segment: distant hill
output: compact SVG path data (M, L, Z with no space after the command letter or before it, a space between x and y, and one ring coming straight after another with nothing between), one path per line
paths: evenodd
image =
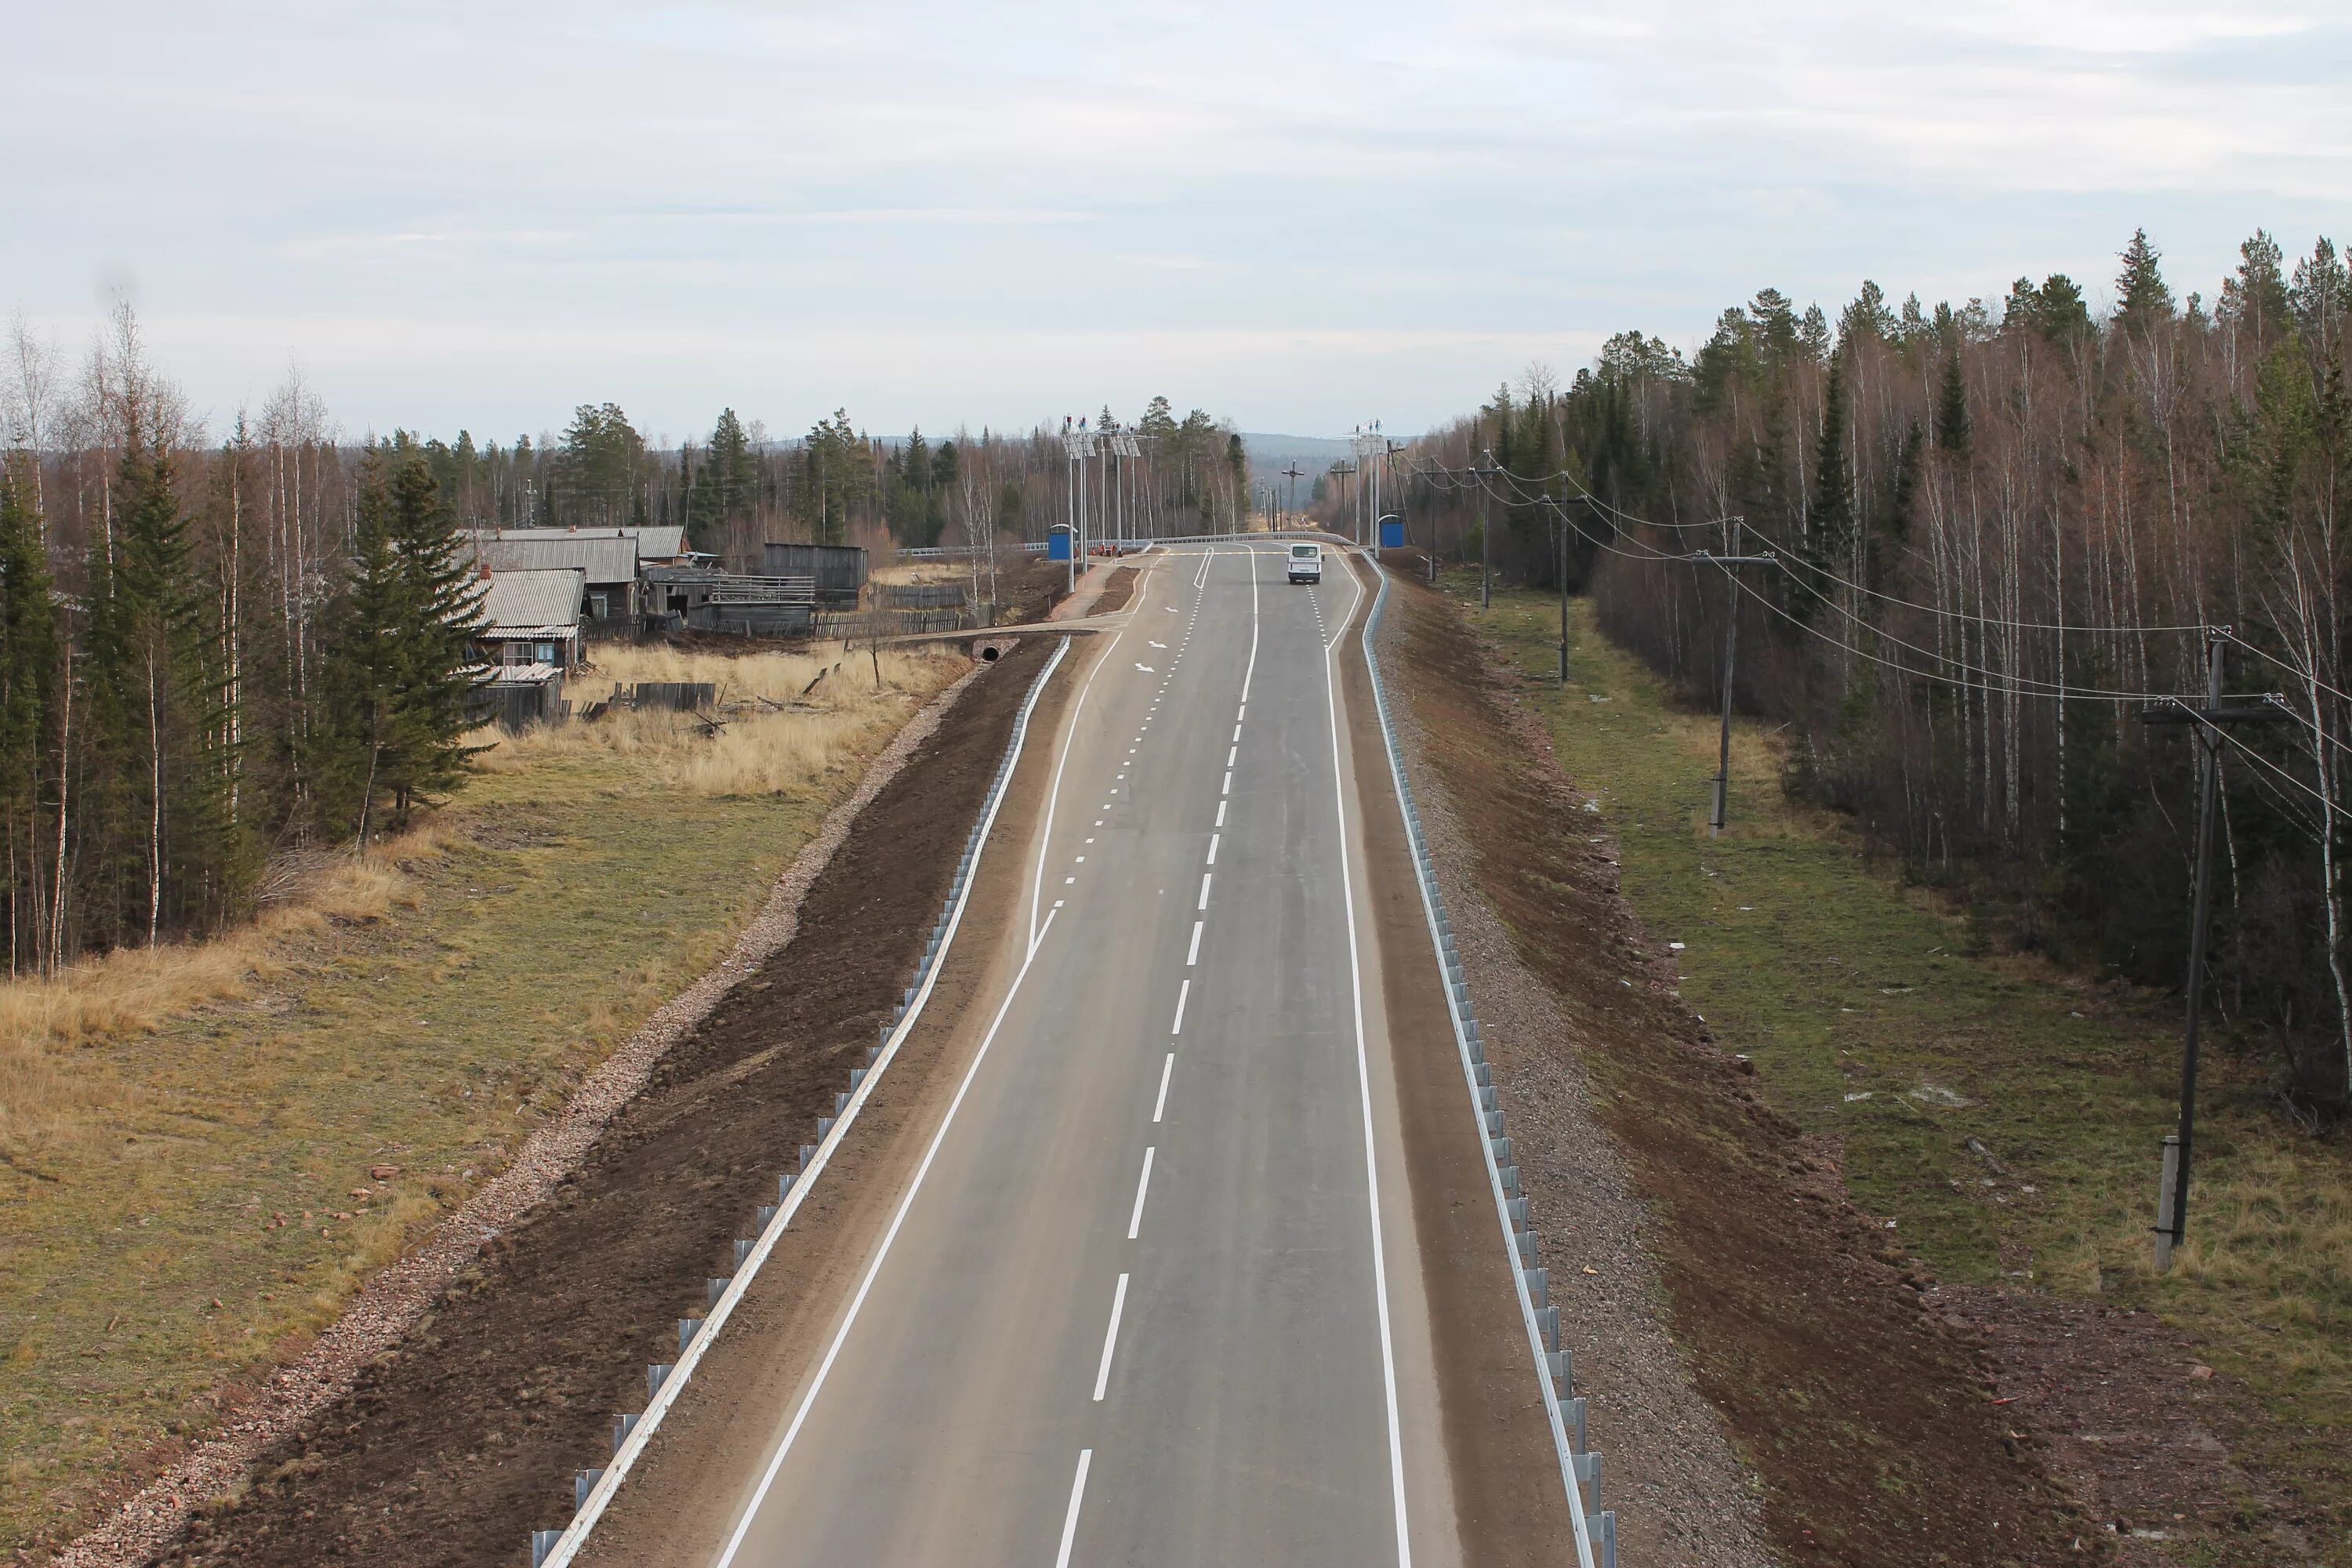
M1295 463L1300 472L1296 489L1297 504L1306 505L1314 479L1327 471L1333 463L1352 455L1349 437L1326 437L1243 432L1242 436L1253 484L1274 484L1287 506L1292 492L1284 472Z

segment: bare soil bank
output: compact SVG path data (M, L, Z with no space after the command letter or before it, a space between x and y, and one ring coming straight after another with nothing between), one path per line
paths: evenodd
M196 1521L165 1561L186 1563L432 1565L502 1564L522 1560L527 1531L570 1517L573 1472L610 1453L612 1413L644 1406L646 1364L675 1359L675 1319L702 1310L704 1278L730 1272L730 1247L834 1100L910 973L1030 679L1051 651L1043 641L1008 654L956 704L915 759L866 809L803 901L797 936L665 1058L640 1097L616 1117L579 1170L543 1208L491 1244L405 1340L309 1428L266 1457L247 1493Z
M1542 1184L1542 1169L1573 1170L1580 1153L1559 1143L1559 1122L1514 1109L1513 1082L1577 1077L1647 1214L1637 1241L1665 1295L1664 1313L1694 1385L1717 1411L1761 1488L1762 1526L1774 1552L1790 1563L1972 1564L2083 1563L2102 1547L2049 1478L2035 1444L1994 1403L1981 1340L1927 1310L1918 1293L1930 1282L1885 1231L1848 1203L1835 1162L1761 1102L1751 1078L1710 1042L1705 1025L1675 995L1672 965L1650 945L1618 891L1608 848L1587 841L1602 825L1560 776L1541 731L1513 710L1474 633L1440 596L1402 576L1391 586L1396 681L1465 841L1475 888L1499 919L1517 961L1550 992L1566 1033L1549 1041L1496 1034L1491 1046L1523 1164L1536 1167L1535 1200L1564 1319L1579 1315L1578 1282L1607 1258L1568 1268L1579 1247L1573 1194ZM1590 1369L1601 1399L1594 1442L1606 1454L1621 1441L1608 1423L1645 1416L1608 1398L1612 1367ZM1716 1561L1662 1519L1639 1561ZM1644 1478L1612 1465L1621 1500Z

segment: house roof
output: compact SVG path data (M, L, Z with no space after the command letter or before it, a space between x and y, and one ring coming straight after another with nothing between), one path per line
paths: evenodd
M684 557L689 552L683 526L614 526L596 528L546 528L488 529L470 531L478 543L499 542L542 543L555 539L585 540L625 539L635 542L640 560L666 560Z
M489 687L541 685L562 680L564 672L558 667L543 661L523 664L478 667L483 675L483 684Z
M471 535L470 549L477 559L499 574L574 567L583 572L587 582L599 584L628 583L636 577L639 542L613 531L516 530L499 533L481 531Z
M577 630L583 588L583 569L570 566L550 569L493 570L481 606L485 636L511 637L534 633L548 636L569 635Z

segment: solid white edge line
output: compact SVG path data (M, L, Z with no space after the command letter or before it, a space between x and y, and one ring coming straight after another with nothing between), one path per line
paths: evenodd
M863 1109L925 1009L965 912L995 821L1025 747L1027 729L1038 700L1071 644L1066 635L1033 683L1015 719L1003 783L993 791L981 823L972 859L934 961L906 1013L826 1136L819 1140L815 1155L783 1195L778 1213L763 1231L660 1388L653 1393L644 1412L562 1534L542 1568L569 1568L677 1396L772 1250Z
M1037 944L1033 944L1024 958L909 1184L814 1375L715 1566L729 1568L825 1383L889 1252L968 1092L1034 963ZM1037 940L1040 945L1059 910L1049 910Z
M1118 1277L1092 1396L1094 1402L1102 1402L1106 1396L1108 1380L1114 1360L1117 1339L1130 1276L1123 1271Z
M1131 1214L1128 1240L1138 1239L1141 1216L1144 1210L1157 1146L1148 1146L1143 1163Z
M1373 1110L1365 1036L1360 942L1353 900L1345 772L1342 761L1334 639L1324 644L1337 815L1340 836L1340 864L1347 920L1356 1057L1368 1180L1368 1204L1376 1303L1383 1375L1398 1568L1410 1568L1411 1556L1398 1386L1386 1272ZM1341 624L1345 626L1365 596L1360 579L1351 571L1358 593Z
M1189 995L1190 977L1185 977L1181 983L1171 1031L1171 1035L1181 1035L1183 1018Z
M1068 1568L1093 1450L1089 1447L1080 1450L1055 1562L1057 1568Z
M1512 1266L1516 1290L1570 1511L1578 1568L1595 1568L1594 1548L1559 1398L1523 1269L1517 1265L1517 1244L1491 1140L1487 1137L1462 1013L1450 985L1443 985L1448 1011L1505 1248ZM1390 723L1383 722L1383 736L1392 792L1409 847L1415 843L1413 822L1406 806L1401 757ZM1389 585L1385 574L1361 637L1361 647L1381 717L1386 721L1386 696L1370 643ZM1416 870L1415 880L1443 982L1444 944L1430 888Z
M1151 1121L1157 1124L1161 1121L1176 1053L1171 1050L1167 1053Z

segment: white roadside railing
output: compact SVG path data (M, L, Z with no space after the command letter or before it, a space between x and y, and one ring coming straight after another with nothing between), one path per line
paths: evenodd
M777 1204L763 1206L757 1237L739 1243L735 1270L701 1320L679 1320L681 1344L676 1363L648 1368L649 1402L642 1415L617 1418L614 1451L605 1467L582 1470L575 1479L575 1512L568 1526L530 1533L532 1568L569 1568L602 1516L797 1213L810 1187L829 1163L923 1011L966 909L980 861L1021 755L1034 705L1070 647L1065 637L1034 679L1016 716L1011 738L961 859L947 900L911 986L905 991L892 1025L865 1067L852 1070L850 1091L836 1096L835 1115L819 1119L817 1143L800 1146L798 1170L780 1177Z

